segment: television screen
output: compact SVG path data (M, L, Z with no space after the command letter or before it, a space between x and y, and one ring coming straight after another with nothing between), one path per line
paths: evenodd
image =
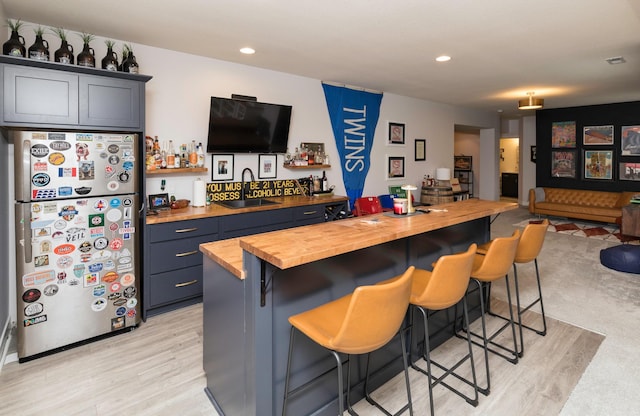
M208 153L286 153L287 147L292 106L273 104L238 99L211 97L210 115L207 148Z

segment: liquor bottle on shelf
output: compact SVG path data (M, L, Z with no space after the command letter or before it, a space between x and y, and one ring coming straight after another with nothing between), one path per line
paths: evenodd
M189 149L189 168L193 168L197 167L198 158L195 140L192 140L192 142Z
M201 168L204 167L205 161L205 153L201 141L198 145L197 152L197 167Z
M167 151L166 161L167 167L167 168L171 169L175 168L175 155L174 148L172 140L169 140L169 147Z
M321 189L323 192L327 192L329 189L328 183L328 179L326 175L326 171L323 171L322 180Z

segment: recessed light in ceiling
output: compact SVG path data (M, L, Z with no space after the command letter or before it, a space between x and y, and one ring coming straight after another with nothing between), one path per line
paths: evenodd
M253 48L249 47L244 47L240 49L240 52L244 54L251 55L251 54L255 54L256 51Z
M607 58L606 61L607 62L612 65L626 63L626 61L623 56L619 56L615 57Z
M446 55L440 55L442 56L438 56L435 60L438 62L446 62L451 60L451 57Z

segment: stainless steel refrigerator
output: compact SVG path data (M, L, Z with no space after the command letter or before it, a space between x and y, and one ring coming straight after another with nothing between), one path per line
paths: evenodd
M16 269L18 358L21 362L98 337L130 329L140 322L140 287L138 230L139 190L138 165L138 138L136 134L44 131L11 131L15 155Z

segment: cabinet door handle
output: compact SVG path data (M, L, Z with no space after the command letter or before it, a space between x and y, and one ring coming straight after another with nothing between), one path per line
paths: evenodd
M196 231L198 228L196 227L192 227L194 228L188 228L175 230L176 233L183 233Z
M198 253L198 250L195 250L193 251L181 253L178 253L174 256L179 257L183 257L193 255Z
M196 279L193 280L188 282L186 282L175 284L175 287L178 288L192 285L198 282L198 280Z
M306 211L305 210L304 215L312 215L317 213L319 211L315 210L313 211Z

